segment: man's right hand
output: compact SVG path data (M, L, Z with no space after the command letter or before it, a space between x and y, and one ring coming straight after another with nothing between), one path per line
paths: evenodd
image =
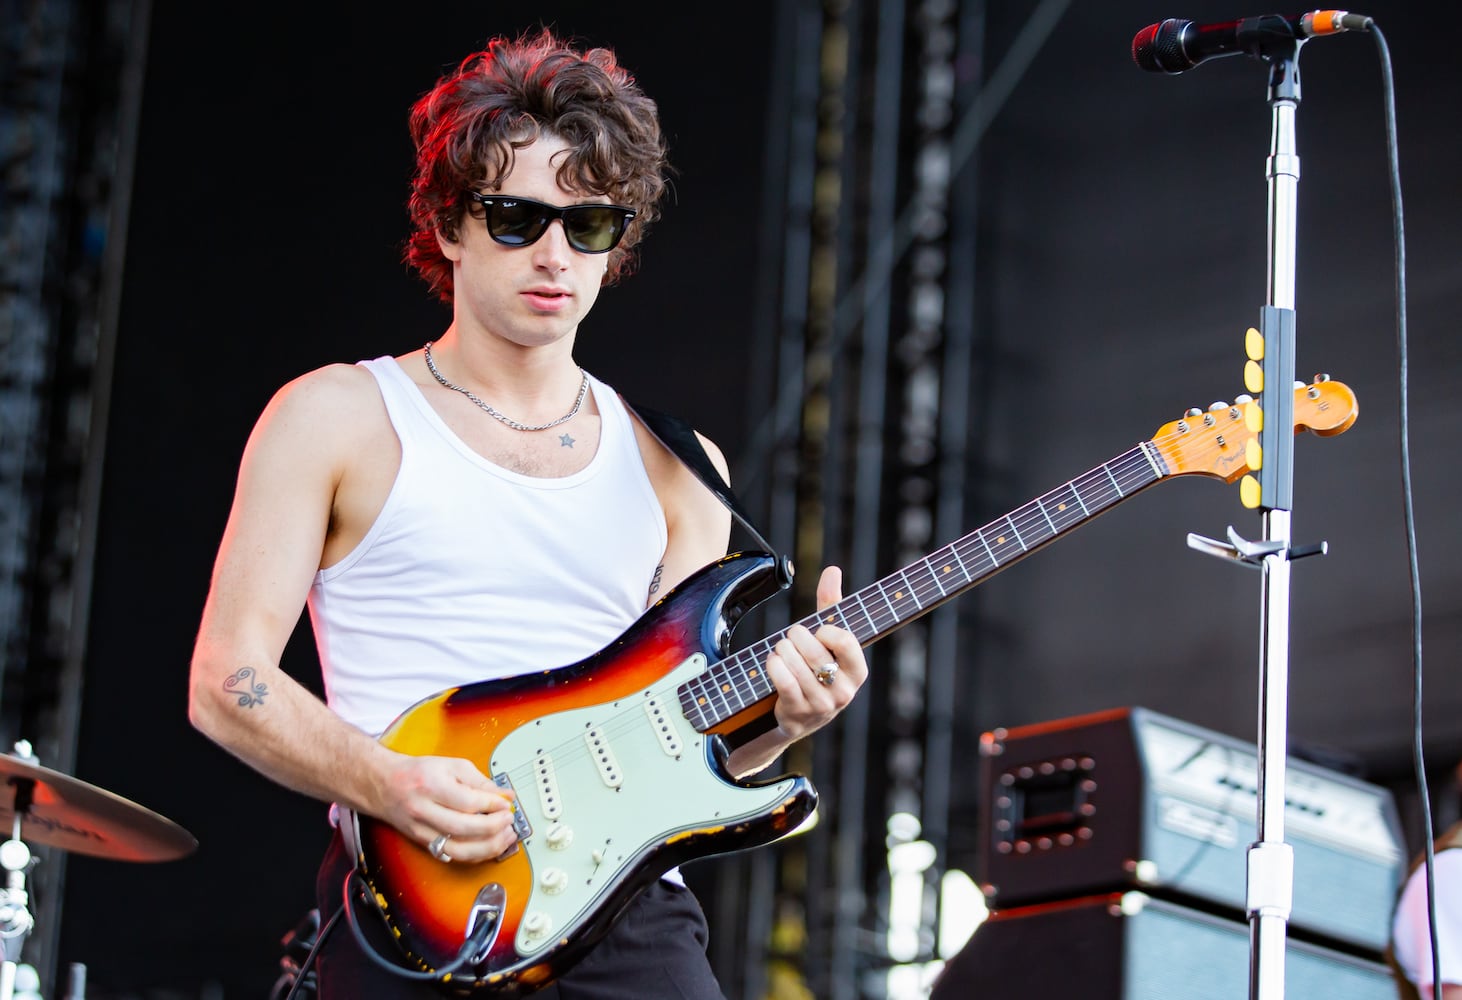
M467 759L436 756L415 756L386 751L392 754L381 791L384 800L374 812L412 840L429 849L436 837L446 837L439 850L452 861L479 862L498 858L516 842L512 794L496 785Z

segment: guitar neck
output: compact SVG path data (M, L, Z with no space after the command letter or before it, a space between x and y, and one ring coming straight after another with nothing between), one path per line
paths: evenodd
M1152 442L1144 442L1126 452L799 622L812 631L827 623L849 630L865 647L999 572L1169 474ZM705 672L680 686L679 699L688 720L703 733L737 716L761 714L751 710L770 711L775 688L765 675L764 664L769 653L786 634L784 629L715 663Z

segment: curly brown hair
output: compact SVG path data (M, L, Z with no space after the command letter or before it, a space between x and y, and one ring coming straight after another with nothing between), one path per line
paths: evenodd
M496 190L513 165L514 151L549 133L570 147L557 172L559 183L568 189L601 196L637 211L620 243L609 255L604 283L609 285L631 271L636 246L656 217L669 168L656 105L606 48L576 49L546 29L511 39L500 37L462 61L455 72L440 79L411 109L410 129L417 153L408 206L414 230L403 254L441 300L451 302L453 291L452 267L439 248L436 233L455 241L463 218L473 206L464 192L480 188Z

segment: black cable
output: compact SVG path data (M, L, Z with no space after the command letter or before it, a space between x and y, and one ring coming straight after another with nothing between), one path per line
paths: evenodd
M369 959L381 968L402 978L419 981L438 981L455 974L471 960L474 953L482 947L498 921L484 917L477 922L472 934L464 942L455 958L449 963L434 971L420 972L406 969L380 956L367 940L357 921L352 904L351 891L358 880L364 885L363 878L358 869L352 869L344 883L344 898L342 907L347 923L361 950Z
M1423 705L1422 609L1409 453L1408 360L1405 236L1400 176L1393 73L1388 45L1380 28L1371 21L1367 29L1375 40L1381 61L1390 184L1393 207L1393 232L1396 266L1397 337L1399 364L1399 442L1404 516L1411 586L1413 658L1413 761L1423 821L1424 860L1434 996L1440 991L1442 984L1435 902L1434 851L1434 832L1422 737Z
M342 905L330 918L317 934L315 942L297 971L294 982L283 1000L293 1000L304 983L311 967L316 959L317 955L344 911L346 906Z

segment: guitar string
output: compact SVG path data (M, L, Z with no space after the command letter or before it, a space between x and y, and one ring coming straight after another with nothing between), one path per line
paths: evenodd
M950 594L929 566L932 557L948 550L963 565L964 581L955 580L955 591L1026 554L1025 537L1045 545L1092 516L1077 484L1110 476L1110 481L1099 489L1098 514L1130 496L1132 490L1148 486L1177 473L1171 468L1159 474L1149 462L1149 451L1140 445L1082 474L886 577L842 599L839 603L803 619L798 623L810 628L820 625L829 612L858 604L876 634L910 616L899 613L883 588L894 577L904 577L906 596L897 602L917 612ZM705 695L732 709L719 717L724 720L774 693L760 665L788 630L784 629L722 659L700 675L661 693L661 702L680 713L679 689L700 683ZM594 728L610 743L641 726L655 728L637 695L633 707L613 712ZM571 765L595 755L580 735L545 750L556 770L561 763ZM1007 559L992 559L985 533L1004 523L1008 523L1019 540L1019 551ZM1199 428L1202 439L1186 450L1192 464L1198 464L1237 444L1218 444L1218 428ZM1068 490L1078 500L1079 516L1053 518L1045 501ZM515 786L537 784L538 753L533 760L511 765L506 769ZM1160 453L1167 446L1195 432L1175 430L1147 441ZM737 690L739 678L768 691L744 703ZM883 613L868 609L867 598L875 592L888 607ZM691 735L679 735L685 748L705 737L691 726ZM909 580L922 569L929 582ZM1229 425L1250 434L1241 419ZM848 612L837 610L835 615L847 625ZM706 686L712 673L721 680L712 687ZM736 695L734 706L727 694Z
M850 616L846 609L860 604L860 612L877 633L905 618L894 608L885 586L901 575L905 585L897 602L907 606L912 599L916 611L950 594L951 589L940 584L941 577L952 580L955 591L1013 560L993 558L987 536L990 531L1008 525L1016 537L1021 556L1032 547L1024 542L1029 538L1039 546L1053 540L1091 516L1083 495L1091 498L1090 481L1111 473L1117 495L1105 484L1101 485L1098 514L1130 494L1135 484L1150 485L1162 477L1155 474L1140 446L1078 477L977 530L945 546L923 559L838 602L836 616L846 623ZM934 570L935 561L947 561L951 555L960 566L964 580ZM1077 502L1081 511L1052 509L1053 500L1066 494ZM885 612L869 610L865 595L875 592L889 610ZM827 613L826 609L804 621L804 625L817 625ZM1185 436L1177 430L1164 439L1154 438L1153 445L1162 446L1170 439ZM731 667L730 657L717 665ZM916 582L911 576L927 578Z
M965 576L964 582L950 576L956 593L1012 560L996 558L989 545L989 532L1008 525L1017 537L1020 553L1011 552L1012 559L1034 548L1024 542L1028 536L1039 546L1048 543L1092 516L1082 494L1099 500L1097 514L1132 494L1135 488L1145 487L1182 470L1170 468L1164 473L1155 474L1148 461L1149 452L1140 445L1125 454L1078 477L913 564L838 603L834 616L846 624L852 611L860 612L877 633L907 617L894 609L886 588L902 576L908 595L899 599L901 604L915 603L914 611L922 611L931 601L950 596L950 589L940 583L941 573L934 568L935 555L943 559L952 554ZM1227 423L1172 431L1164 435L1154 435L1150 446L1161 453L1171 442L1193 435L1193 443L1185 451L1188 460L1201 463L1218 450L1238 447L1238 442L1218 443L1223 432L1237 430L1243 437L1251 432L1236 414ZM1083 510L1079 513L1052 508L1052 502L1064 495L1076 500ZM888 608L888 613L870 611L865 596L876 594ZM1112 497L1105 484L1100 484L1101 497L1089 491L1104 476L1109 476L1118 494ZM687 683L700 685L703 694L710 693L709 672ZM816 626L827 611L806 619L802 624ZM737 697L738 710L755 702ZM760 683L762 697L771 693L763 678ZM728 669L735 665L729 658L716 665ZM764 649L769 650L779 636L773 636ZM971 572L968 562L976 563L976 572ZM1205 413L1191 419L1206 419Z
M1078 525L1089 516L1083 505L1082 515L1059 527L1052 523L1042 527L1042 522L1052 520L1044 508L1048 499L1068 490L1078 497L1077 484L1092 477L1099 479L1105 474L1111 474L1111 483L1120 494L1115 497L1108 495L1107 502L1099 504L1099 513L1125 498L1136 485L1151 485L1161 478L1153 469L1143 448L1139 446L1105 464L1096 467L944 547L954 553L966 566L966 583L1014 560L992 560L989 554L979 551L989 545L980 536L1007 521L1018 538L1042 536L1037 544L1043 544ZM643 703L637 701L637 707L609 715L596 729L609 742L642 725L653 727L653 723L644 712ZM906 605L912 600L915 612L924 608L928 602L946 597L947 590L936 583L915 583L909 579L910 573L929 561L927 557L891 575L904 577L908 596L899 601ZM752 654L760 662L784 634L784 630L718 662L711 670L684 683L693 684L704 679L713 672L729 679L728 667ZM567 741L547 750L556 767L560 762L570 764L594 754L581 739ZM865 608L864 615L879 632L905 617L895 612L887 594L881 594L890 607L882 624ZM525 774L535 786L538 754L534 760L509 768L516 787ZM1224 447L1216 442L1217 435L1209 435L1202 443L1188 452L1194 459L1205 458ZM864 595L871 590L881 590L890 578L884 579L845 598L833 607L841 608L857 598L865 605ZM1159 448L1186 436L1186 432L1174 431L1162 438L1154 437L1151 443ZM830 608L801 621L804 626L816 626ZM738 696L737 707L721 717L726 718L762 699L744 703ZM728 686L734 690L736 684L723 682L714 688L714 693L724 695ZM766 685L765 677L758 665L753 673ZM978 567L973 573L967 569L972 561ZM662 696L668 702L672 698L668 689ZM1028 548L1022 546L1019 555L1024 555ZM839 617L846 621L847 613L839 613ZM926 567L931 580L938 580ZM719 698L729 707L729 699ZM692 742L703 734L696 732ZM1110 494L1109 486L1101 489ZM677 696L673 702L679 707Z

